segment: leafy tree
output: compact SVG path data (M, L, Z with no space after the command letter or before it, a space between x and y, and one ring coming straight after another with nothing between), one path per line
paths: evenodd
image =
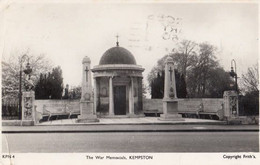
M54 99L60 99L62 98L63 86L63 82L62 71L60 67L57 67L53 69L50 77L51 91L51 98Z
M52 69L52 73L48 72L50 73L42 75L41 73L40 78L36 85L35 90L35 98L38 99L61 99L62 97L63 88L63 84L62 71L60 67L57 67Z
M243 97L242 95L239 102L239 105L240 103L239 110L240 115L250 115L248 116L253 115L259 115L259 92L255 91L254 91L246 93ZM242 114L241 113L242 111Z
M157 74L157 77L153 79L150 86L151 86L151 98L163 98L164 94L164 76L165 72L163 70L160 75L159 71Z
M187 93L186 84L185 77L182 73L181 75L177 70L175 71L176 85L177 97L180 98L185 98L187 97Z
M230 84L232 84L232 80L228 72L225 72L223 68L219 64L216 58L216 49L214 46L207 43L196 44L195 42L184 40L179 45L179 49L175 52L168 55L173 58L175 65L177 69L175 73L176 81L177 94L179 98L192 97L223 97L223 92L226 90L230 90ZM151 72L148 75L148 80L151 90L152 98L163 98L164 75L164 71L165 63L167 56L165 56L158 60L156 66L152 68Z
M211 77L210 73L212 72L219 67L219 64L217 60L216 62L215 51L215 47L207 43L201 43L203 44L199 44L199 53L197 57L196 58L196 62L189 73L188 80L186 81L191 83L188 83L188 92L191 98L192 97L206 97L206 90L209 85L209 80Z
M21 62L21 60L22 55L18 56L16 55L12 55L7 59L3 59L2 64L2 99L8 99L17 98L18 100L19 86L20 66L22 62L22 69L24 70L27 63L27 59L26 58ZM28 55L29 57L29 62L32 69L31 78L32 81L34 85L35 85L38 80L39 82L40 77L40 73L46 73L50 71L52 65L50 61L43 55ZM26 83L24 71L22 72L22 84ZM24 91L24 86L23 84L22 87Z
M82 90L81 86L75 86L77 87L73 87L69 90L68 95L69 99L80 99L81 97L81 92L82 92L81 88Z
M154 98L163 98L164 96L164 83L165 71L162 71L160 75L160 73L157 74L157 78L156 78L152 81L151 88L151 97ZM186 86L185 80L183 75L181 75L176 69L175 71L176 87L177 97L180 98L186 98L187 95Z
M233 82L230 76L229 72L224 71L224 69L220 67L210 70L209 75L209 77L207 81L207 85L204 97L215 98L219 98L223 97L224 91L228 90L232 90L231 84L233 83Z

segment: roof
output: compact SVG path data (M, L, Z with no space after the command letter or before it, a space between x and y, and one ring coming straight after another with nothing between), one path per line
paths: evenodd
M114 64L132 64L136 65L136 61L134 57L131 52L126 49L122 47L117 46L109 49L104 53L100 60L99 65Z

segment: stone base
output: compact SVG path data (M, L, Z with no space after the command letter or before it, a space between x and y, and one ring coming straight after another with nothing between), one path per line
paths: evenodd
M75 121L78 123L88 123L95 122L99 122L99 120L96 115L89 115L87 116L83 115L85 116L79 115L77 120Z
M110 115L102 116L102 118L138 118L145 117L145 115L143 114L129 114L125 115Z
M143 114L128 114L129 118L136 118L145 117L145 115Z
M30 120L22 120L21 122L21 126L34 126L35 124L35 122Z
M238 125L242 124L242 120L239 118L228 118L227 120L227 124L232 125Z
M176 113L177 115L178 109L178 101L175 99L163 99L163 113L166 114L174 114Z
M167 121L184 121L186 120L182 118L182 115L178 114L161 114L159 118L158 119L158 120Z

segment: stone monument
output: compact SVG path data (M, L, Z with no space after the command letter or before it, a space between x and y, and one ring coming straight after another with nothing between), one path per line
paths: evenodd
M238 100L238 95L236 91L224 91L224 96L223 94L224 102L224 119L226 119L228 121L237 120L239 116L238 105L239 107Z
M165 76L164 89L163 108L163 114L161 114L159 120L181 121L185 121L184 120L182 117L182 115L178 114L178 102L177 98L176 85L174 67L174 63L172 58L168 56L166 60L165 69Z
M35 92L33 91L34 87L33 83L30 77L31 77L30 73L31 75L32 70L30 67L29 63L28 62L26 69L24 70L25 76L25 81L24 86L26 91L22 93L22 100L21 104L22 108L22 118L21 125L28 126L36 125L35 124L35 110L34 106L35 98Z
M98 122L99 120L97 119L96 112L94 112L94 104L92 92L91 77L91 73L90 66L91 62L89 58L89 57L85 56L82 62L83 67L82 68L82 74L83 72L82 79L82 90L80 104L80 114L78 117L78 118L77 122L81 123L94 122Z
M23 92L22 99L22 122L21 124L25 126L30 126L35 124L35 119L34 104L35 96L34 91L25 91L27 92Z

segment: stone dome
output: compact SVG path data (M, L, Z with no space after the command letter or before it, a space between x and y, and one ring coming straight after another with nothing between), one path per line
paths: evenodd
M134 57L131 52L126 49L122 47L117 46L109 49L104 53L100 60L99 65L114 64L132 64L136 65L136 61Z

